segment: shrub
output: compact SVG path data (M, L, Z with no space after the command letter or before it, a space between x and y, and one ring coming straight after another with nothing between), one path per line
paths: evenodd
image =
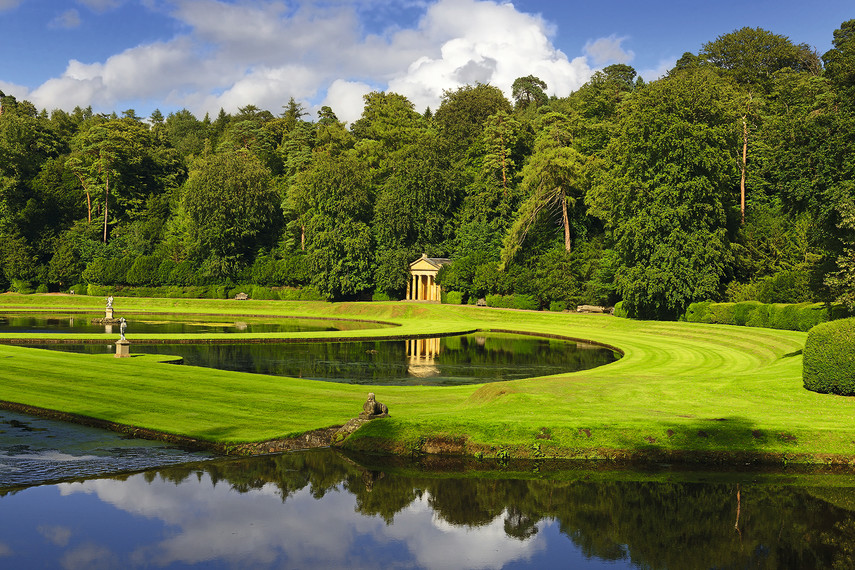
M758 300L765 303L801 303L813 300L810 285L810 273L803 271L781 271L761 281L759 288Z
M516 309L533 310L538 310L539 304L538 299L531 295L526 295L516 294L511 296L511 307Z
M688 322L703 323L711 322L708 319L712 301L705 301L701 302L691 303L687 308L683 319ZM624 301L621 301L615 305L615 316L626 316L626 312L623 308ZM618 305L623 314L618 315Z
M35 288L35 293L48 293L49 291L48 286L45 284L40 284Z
M87 295L88 291L87 290L87 285L84 283L77 283L69 288L69 292L73 291L74 294L83 295Z
M551 301L549 306L549 310L553 312L562 312L567 310L567 301Z
M442 303L458 305L463 304L463 293L456 291L451 291L447 292L443 292L443 296Z
M786 330L807 331L817 324L845 316L845 308L839 305L832 306L830 311L828 306L820 303L782 304L766 304L755 301L750 301L739 303L715 303L707 301L690 304L683 318L689 322L736 325Z
M617 317L624 318L628 318L628 313L624 306L624 301L618 301L614 307L613 315Z
M380 302L385 301L392 301L391 297L386 293L381 291L375 291L372 295L372 301L376 301Z
M17 279L10 279L10 290L22 294L30 294L33 292L33 288L30 282L25 280Z
M247 291L252 299L261 300L275 300L279 298L278 294L269 288L257 285L253 285L249 291Z
M159 278L159 272L161 261L159 258L153 255L142 255L135 259L128 270L125 277L127 283L131 285L159 285L161 282Z
M809 331L803 354L803 380L805 388L817 392L844 395L855 395L855 318L848 318L818 325Z

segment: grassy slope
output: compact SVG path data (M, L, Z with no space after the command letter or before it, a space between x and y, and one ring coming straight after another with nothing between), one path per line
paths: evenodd
M399 303L319 303L151 299L117 299L117 315L134 311L312 316L376 319L401 323L401 328L340 332L336 337L449 332L479 328L538 332L600 341L619 348L626 354L620 361L598 369L544 378L462 387L377 387L377 398L388 405L393 417L368 424L351 439L354 445L370 445L380 437L415 449L425 438L466 436L469 442L521 454L537 450L545 455L600 457L605 450L732 451L797 454L801 453L850 455L855 451L855 427L851 423L855 400L812 393L802 389L800 351L807 336L803 333L752 328L682 323L638 322L601 315L558 314ZM344 422L359 411L368 388L159 364L154 357L142 356L129 359L67 354L0 346L0 399L81 414L117 422L223 442L254 441L291 435ZM2 295L0 310L43 309L86 309L99 316L104 300L82 297ZM256 336L317 336L325 333L306 333ZM552 439L536 438L547 431Z

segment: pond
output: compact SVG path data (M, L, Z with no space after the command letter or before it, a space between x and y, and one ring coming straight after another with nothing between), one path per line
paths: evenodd
M182 357L185 364L228 370L359 384L384 385L454 385L502 381L585 370L615 361L618 356L612 349L592 344L501 333L474 333L458 336L402 340L335 342L193 344L143 344L130 338L132 352L174 355ZM51 349L93 353L115 352L113 345L75 344L42 346Z
M374 322L352 320L297 318L265 318L241 316L207 316L148 314L125 314L129 330L137 334L193 334L216 333L274 333L361 330L387 327L392 325ZM26 313L6 313L0 316L0 333L76 333L118 335L120 327L116 324L94 323L92 313L52 315Z
M551 471L546 463L517 466L447 460L439 472L420 470L418 464L348 456L326 449L247 459L213 459L123 474L111 468L72 480L0 486L0 566L12 568L191 568L496 568L667 569L728 568L810 569L852 567L855 538L855 490L850 475L785 472L701 473L661 466L652 471L604 470L590 465ZM0 433L0 474L5 470L9 446ZM56 436L56 453L75 455L63 447L63 437Z

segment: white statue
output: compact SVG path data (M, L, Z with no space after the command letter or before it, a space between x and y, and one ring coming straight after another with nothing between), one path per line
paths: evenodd
M126 319L124 317L120 317L120 338L121 342L126 340L125 336L125 332L127 327Z
M106 300L107 301L106 306L106 308L113 308L113 300L114 300L113 296L109 296Z

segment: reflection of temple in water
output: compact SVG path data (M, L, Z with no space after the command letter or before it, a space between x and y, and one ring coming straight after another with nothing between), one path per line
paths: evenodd
M440 338L436 338L430 338L412 339L407 341L408 371L410 375L418 377L426 377L437 376L441 373L435 365L435 358L440 352Z

